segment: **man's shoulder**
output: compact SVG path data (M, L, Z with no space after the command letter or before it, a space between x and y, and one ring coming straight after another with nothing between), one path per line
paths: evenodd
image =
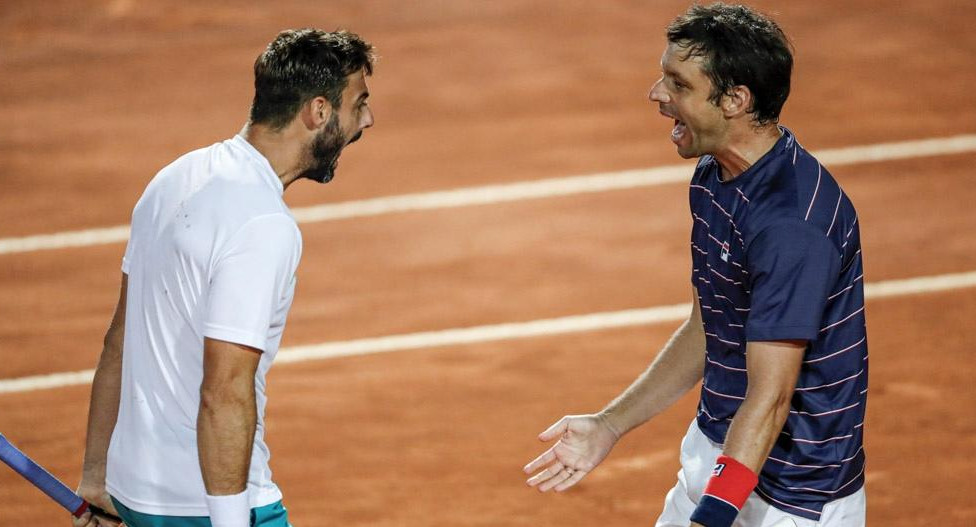
M789 164L788 169L792 172L789 176L794 183L793 187L796 198L796 216L829 236L833 233L838 225L850 223L856 214L853 204L844 191L840 183L825 165L808 151L798 145L795 156L796 161Z
M156 196L173 193L184 187L183 181L201 173L206 170L207 162L211 157L214 149L218 147L223 143L214 143L214 144L184 153L157 171L147 185L139 201L144 201Z
M265 173L271 168L261 166L245 154L234 148L230 141L223 141L184 154L158 172L146 187L133 212L133 225L146 223L155 224L175 219L193 227L194 232L213 230L226 233L233 232L259 216L280 215L280 220L294 225L295 221L284 200L273 174Z
M763 225L776 222L797 220L808 221L822 215L823 210L829 209L829 213L833 213L842 193L838 183L820 161L790 136L781 152L764 167L762 177L757 178L756 184L748 186L745 190L750 199L750 215L752 220Z
M210 208L229 219L245 222L255 217L270 214L281 214L292 218L282 197L280 182L268 166L260 164L246 151L235 145L233 138L189 153L182 157L184 164L182 190L186 195L187 200L191 200L204 207Z
M181 154L168 164L159 170L156 177L165 176L170 176L186 172L198 166L206 166L214 154L214 152L223 147L225 142L217 142L212 144L194 149Z

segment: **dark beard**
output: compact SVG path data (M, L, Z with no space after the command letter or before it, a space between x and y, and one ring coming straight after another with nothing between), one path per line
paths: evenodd
M311 160L308 168L303 171L300 177L307 178L322 184L328 183L333 179L339 156L346 143L339 125L337 115L333 113L325 127L313 140L309 147Z

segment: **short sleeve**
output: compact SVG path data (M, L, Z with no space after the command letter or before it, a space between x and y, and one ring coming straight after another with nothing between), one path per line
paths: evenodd
M122 260L121 269L123 273L130 274L131 265L132 265L138 242L138 236L136 218L134 209L130 226L126 246L126 248Z
M122 259L121 268L122 272L128 274L130 273L130 271L132 260L132 256L134 245L131 236L127 243L126 249Z
M253 219L237 232L219 256L212 271L204 333L206 337L249 346L264 351L274 315L291 289L301 252L301 237L293 219L283 214L272 214Z
M752 242L746 251L747 268L751 278L750 312L746 325L746 339L750 341L794 340L817 340L828 294L837 278L840 265L839 254L825 235L811 225L798 220L773 225L764 229Z

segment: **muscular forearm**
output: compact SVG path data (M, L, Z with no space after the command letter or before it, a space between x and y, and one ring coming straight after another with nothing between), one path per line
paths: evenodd
M702 378L705 352L705 340L700 321L694 314L674 334L647 370L626 390L606 407L601 413L612 430L619 436L647 421L670 406L697 383Z
M256 408L252 382L250 390L246 389L236 390L229 388L209 390L205 389L201 391L201 401L197 424L198 450L202 473L207 493L214 496L236 494L245 490L247 482L256 423Z
M789 413L789 394L763 394L748 394L735 416L728 433L723 453L735 459L757 473L765 462L774 443L781 431Z
M805 341L785 341L781 342L750 342L747 348L747 365L749 384L744 401L736 413L725 441L724 454L733 458L757 473L764 463L789 414L790 406L806 345Z

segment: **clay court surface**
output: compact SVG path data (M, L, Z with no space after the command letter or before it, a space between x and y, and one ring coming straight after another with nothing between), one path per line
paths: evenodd
M671 126L644 97L657 77L665 24L688 5L678 1L491 1L233 2L47 1L3 0L0 13L0 235L4 242L29 236L125 225L143 187L157 170L184 152L230 137L242 127L250 103L252 60L280 28L345 26L372 40L382 57L370 82L376 126L344 154L336 181L325 187L298 182L285 195L293 207L679 164L668 137ZM658 323L449 345L277 364L269 378L268 435L274 472L295 526L650 525L678 468L678 443L693 415L696 393L623 440L603 465L565 495L542 495L525 487L521 467L543 449L534 436L563 414L596 411L642 371L679 322L671 319ZM690 301L687 188L679 182L658 185L303 223L305 252L283 348L679 304ZM976 288L958 276L976 271L976 147L971 144L952 153L916 154L828 165L859 210L868 284L948 274L947 288L873 297L867 305L872 370L866 436L869 526L975 525L976 423L972 341ZM865 145L976 134L975 12L968 1L757 2L776 15L797 46L793 91L781 121L813 152ZM117 295L123 242L0 253L0 381L93 369ZM72 486L79 480L89 384L0 392L0 432ZM69 525L66 514L4 467L0 467L0 518L6 524Z

